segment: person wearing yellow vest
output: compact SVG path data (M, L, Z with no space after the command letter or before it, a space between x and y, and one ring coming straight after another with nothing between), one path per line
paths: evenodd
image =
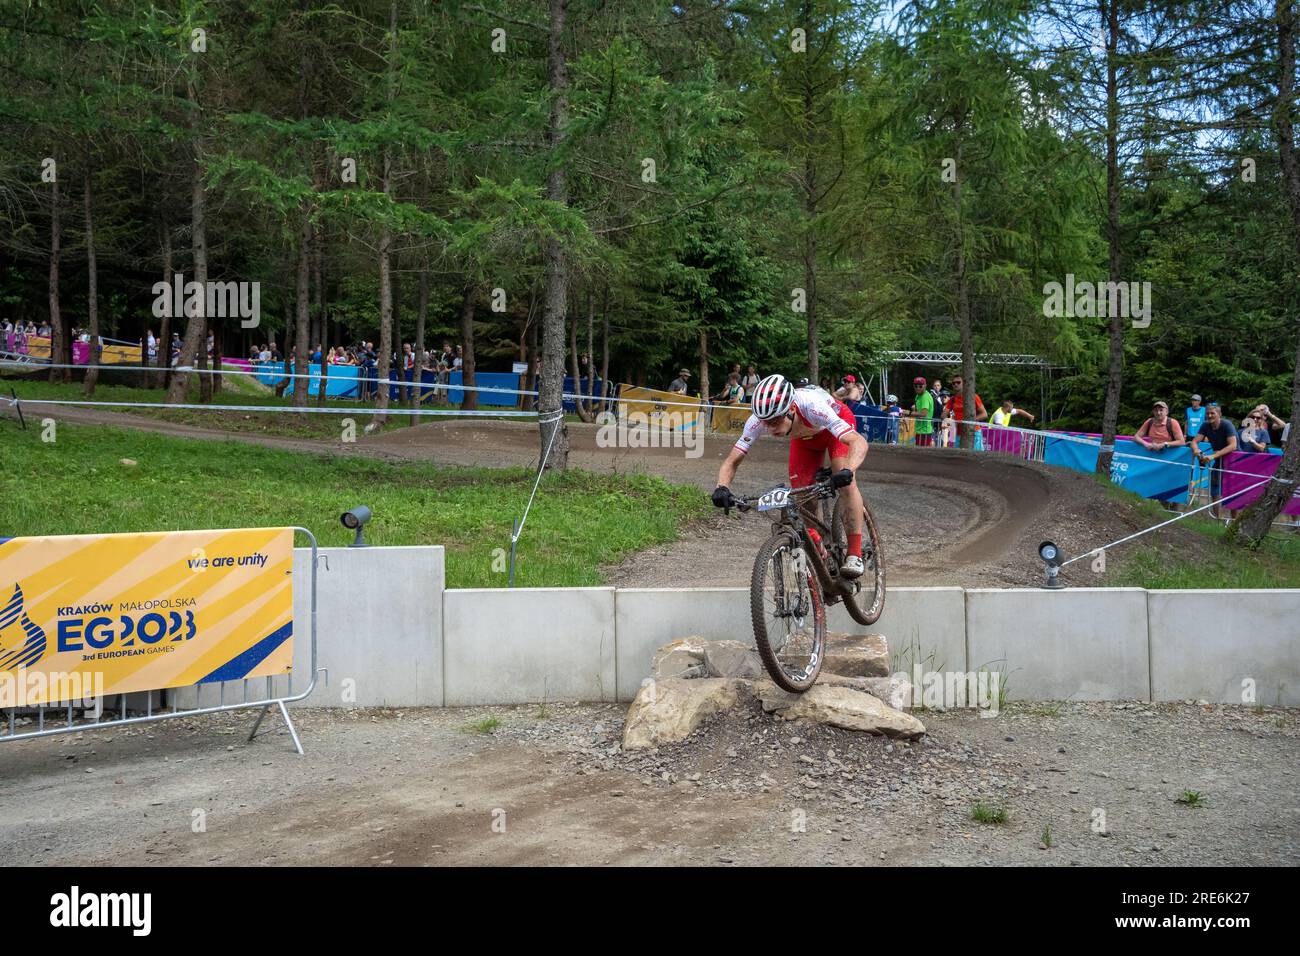
M999 408L994 411L990 419L991 424L997 426L1010 426L1013 416L1021 416L1027 418L1031 423L1035 420L1035 416L1028 412L1014 407L1010 400L1004 400Z

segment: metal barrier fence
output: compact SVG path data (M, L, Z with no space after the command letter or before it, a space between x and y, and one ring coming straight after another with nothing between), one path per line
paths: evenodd
M29 707L6 708L8 715L0 729L0 744L10 741L112 727L116 727L244 709L262 708L247 740L251 741L258 735L261 724L271 707L277 706L299 756L304 753L301 742L286 705L304 699L312 693L319 673L317 650L317 575L318 547L314 534L306 527L296 526L292 529L308 536L311 549L310 600L310 681L304 690L294 694L294 676L292 670L287 676L244 679L242 700L226 703L226 682L217 683L218 703L202 706L204 684L115 695L117 699L116 718L103 720L105 709L103 698L75 698ZM127 697L136 697L142 694L145 698L144 714L129 716ZM173 708L154 711L154 694L167 693L173 697ZM181 710L179 703L181 692L193 690L195 706ZM249 685L265 680L264 695L249 699ZM55 719L59 726L47 726L47 711L62 715ZM35 722L35 730L18 731L29 722ZM275 694L276 681L284 685L284 693ZM81 713L80 721L73 715Z

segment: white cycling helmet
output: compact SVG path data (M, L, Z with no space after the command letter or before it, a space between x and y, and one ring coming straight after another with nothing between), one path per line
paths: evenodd
M753 413L761 420L768 420L782 416L788 412L793 401L794 386L780 374L772 374L761 380L756 387L753 400Z

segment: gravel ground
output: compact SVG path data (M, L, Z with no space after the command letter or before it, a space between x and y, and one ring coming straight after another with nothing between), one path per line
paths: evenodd
M920 713L930 733L914 745L771 717L753 703L712 719L685 742L655 751L621 753L622 705L588 704L397 711L298 711L307 756L296 757L284 735L243 742L252 715L227 715L4 744L0 864L461 864L770 865L776 864L1295 865L1300 862L1300 711L1191 704L1062 704L1007 705L995 719L968 712ZM1001 824L972 820L975 804L1006 812ZM1202 794L1200 807L1178 801L1189 790Z

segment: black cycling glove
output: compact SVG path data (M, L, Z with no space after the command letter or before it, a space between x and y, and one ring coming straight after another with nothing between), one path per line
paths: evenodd
M725 486L720 485L712 492L711 499L715 507L726 508L732 505L734 500L731 491Z
M831 481L833 487L838 488L846 487L854 482L854 473L849 469L845 468L840 470L833 475Z

